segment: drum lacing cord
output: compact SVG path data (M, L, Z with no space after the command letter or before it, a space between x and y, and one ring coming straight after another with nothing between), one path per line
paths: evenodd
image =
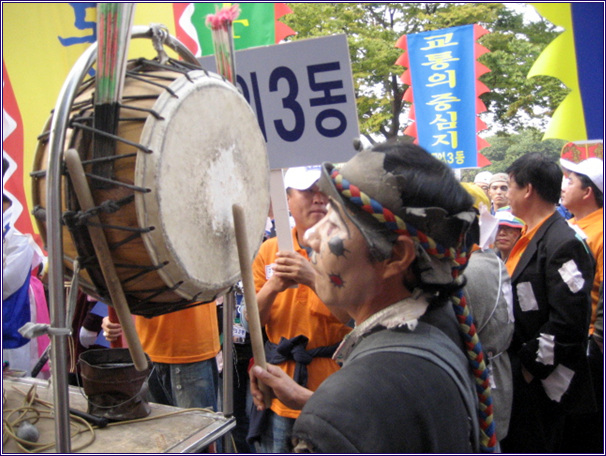
M80 211L66 211L63 215L64 224L69 228L85 225L98 226L107 226L103 224L93 224L87 220L92 217L97 216L101 213L113 213L119 210L124 206L131 203L134 199L134 195L130 195L118 200L108 200L86 211L78 210Z
M207 301L196 301L194 296L194 300L183 300L172 303L165 303L138 301L131 304L131 313L146 317L153 317L191 308L201 305L207 305L215 302L217 298L216 294L213 298Z
M113 185L129 189L138 192L143 193L147 193L151 192L151 189L129 184L123 182L108 178L104 178L94 174L88 173L84 174L90 179L109 183Z
M181 281L170 287L163 287L152 289L141 290L137 290L137 293L142 293L155 292L145 298L138 301L138 304L144 304L150 301L162 293L175 291L178 288L184 283ZM149 272L156 269L151 269L150 271L146 271L145 273ZM168 263L162 265L163 268ZM139 275L143 275L143 273Z
M103 162L113 161L117 161L121 159L132 158L136 157L138 153L130 153L132 154L128 154L111 156L95 158L90 159L86 160L82 160L81 162L83 166Z
M70 127L79 126L82 121L90 125L94 120L94 116L85 115L86 111L92 109L94 106L94 98L90 97L89 99L80 101L71 109L80 111L80 114L73 117L70 121ZM159 120L165 119L156 111L150 108L147 108L129 105L119 102L120 111L125 110L144 112L150 114ZM158 98L157 94L143 94L139 95L127 95L122 97L122 101L143 100L155 100ZM141 122L142 123L146 121L148 117L135 117L125 118L119 117L119 121ZM50 132L46 132L39 136L39 140L50 134ZM129 71L127 74L131 74Z
M164 120L164 117L157 112L152 109L140 107L125 105L120 102L120 107L121 109L147 113L151 115L158 120ZM125 100L139 100L149 98L155 98L157 97L143 96L128 96L123 98ZM120 118L119 121L139 121L144 122L148 118Z
M120 113L127 110L146 113L151 115L158 120L164 120L164 118L156 111L150 108L148 108L133 106L122 103L118 103L120 109ZM157 96L153 95L131 95L122 97L123 101L153 100L157 99ZM89 116L81 116L77 117L74 117L71 122L71 126L79 126L83 121L87 124L91 124L94 119ZM147 117L119 117L119 122L137 122L144 123L147 119ZM93 128L89 125L89 128Z
M135 233L120 241L109 245L109 250L115 250L121 246L139 238L141 234L153 231L154 227L143 228L96 223L89 220L92 216L98 215L101 212L111 213L117 211L123 206L132 202L134 198L133 194L116 201L110 200L103 203L99 206L93 208L87 211L68 211L63 214L62 220L64 225L73 233L77 227L85 225L99 227L105 229L113 229ZM92 258L82 258L82 263L90 266ZM163 267L163 265L156 268Z
M111 213L117 211L123 206L132 202L135 195L130 195L117 201L111 200L105 201L100 205L85 211L68 211L63 214L63 219L65 224L71 232L75 231L77 227L85 225L98 227L106 229L112 229L133 232L134 234L117 243L109 244L110 250L114 250L121 246L138 238L143 233L147 233L154 230L154 227L143 228L113 225L91 222L90 217L96 216L101 212ZM156 265L148 265L116 263L114 267L124 269L135 269L141 271L125 279L123 283L131 282L140 277L165 267L170 262L166 261ZM173 291L180 286L184 282L180 281L171 288L166 287L161 289L145 290L140 291L145 292L152 291L157 292L146 299L152 299L156 296L167 291ZM95 257L82 257L78 260L84 265L89 265L96 263Z
M83 130L91 132L95 134L100 135L125 144L132 146L146 153L152 153L152 151L146 147L141 144L122 138L118 136L95 128L80 122L71 122L71 128L79 128Z
M91 216L97 216L100 212L111 213L116 212L123 206L130 203L135 199L133 194L116 201L112 200L106 201L100 205L85 211L67 211L63 214L62 219L63 224L68 228L71 233L75 232L77 227L85 225L133 232L136 233L117 243L109 244L110 250L114 250L119 247L137 238L143 233L147 233L153 231L154 227L140 228L112 225L99 223L95 223L89 220ZM82 264L90 264L90 259L82 258Z
M180 61L170 58L168 62L170 66L170 70L180 73L190 81L193 81L189 73L191 70L201 70L207 72L206 70L192 64L182 61ZM155 60L149 60L142 58L137 60L137 66L132 69L127 71L128 76L132 72L137 75L145 74L140 72L147 68L152 68L160 70L166 70L168 67ZM165 79L170 82L171 78L165 77L155 74L150 76L159 79Z
M149 266L144 265L115 263L116 268L129 269L133 269L142 270L139 272L134 275L123 280L125 284L134 280L144 275L158 270L164 267L170 263L166 261L160 264ZM157 291L157 288L152 290L140 290L143 292ZM181 284L181 281L177 286Z
M127 72L127 76L131 78L163 89L173 96L173 97L178 98L178 96L167 84L163 84L151 80L150 77L144 76L140 74L135 73ZM155 75L154 78L157 79L163 79L171 82L175 79L169 78L163 78L160 76Z
M117 161L122 159L133 158L137 157L137 153L132 153L130 154L116 155L112 156L96 158L91 159L87 160L82 160L81 162L83 166L102 162ZM42 170L30 172L30 177L35 178L41 177L45 177L47 173L46 169ZM61 174L65 175L67 174L63 169Z

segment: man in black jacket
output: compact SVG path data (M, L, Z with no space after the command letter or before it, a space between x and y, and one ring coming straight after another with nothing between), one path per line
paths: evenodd
M564 421L567 414L591 411L594 406L587 359L585 355L590 314L590 297L595 265L587 246L568 225L556 210L560 195L562 172L557 163L541 154L534 153L520 157L506 170L510 178L508 196L513 214L527 223L507 262L507 268L512 280L515 322L513 339L509 349L513 372L514 396L509 434L502 444L503 452L544 453L558 453L565 430Z

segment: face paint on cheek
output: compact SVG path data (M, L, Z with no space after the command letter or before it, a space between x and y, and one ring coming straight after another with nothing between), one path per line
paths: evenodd
M342 279L340 275L336 274L329 274L328 276L331 284L338 288L343 288L345 284L344 280Z
M344 240L337 236L333 236L328 243L329 248L331 253L338 257L342 256L345 257L345 252L350 252L344 246Z

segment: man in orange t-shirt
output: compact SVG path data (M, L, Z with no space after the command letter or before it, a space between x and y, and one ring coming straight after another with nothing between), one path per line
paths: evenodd
M589 158L577 164L563 159L559 161L563 168L569 172L567 185L564 189L562 196L562 203L574 216L568 222L585 239L596 261L596 273L594 279L592 291L592 315L590 325L590 333L593 333L593 325L595 321L597 304L599 299L599 289L603 280L603 264L604 240L603 227L604 223L603 206L603 171L604 165L603 160L596 158Z
M295 251L278 251L278 239L274 237L263 242L253 264L253 271L261 324L265 326L268 341L265 347L267 362L278 366L291 377L311 390L316 390L320 383L340 368L331 357L338 345L351 328L343 323L350 319L345 313L336 318L314 292L315 272L308 258L309 248L303 237L305 232L323 218L327 211L328 198L319 189L316 183L320 177L320 166L291 168L286 173L284 178L289 209L296 224L291 233ZM261 453L290 453L290 433L300 410L291 409L275 398L270 410L259 416L254 410L248 437L249 443L258 441L259 449Z
M509 177L509 189L507 194L513 214L526 222L522 235L510 253L506 266L511 277L514 297L514 335L508 351L512 363L514 397L508 436L501 442L503 453L559 453L568 428L564 425L568 414L592 412L595 407L586 352L590 313L590 295L594 273L594 261L586 245L555 209L561 193L562 172L556 161L536 152L518 158L507 170Z
M604 357L602 351L593 336L599 301L602 294L604 249L603 215L603 172L604 164L602 159L593 157L576 163L561 159L560 164L568 174L567 185L563 188L562 203L575 217L567 221L586 241L596 261L596 268L591 295L592 301L592 311L590 323L590 334L588 356L591 369L597 409L595 413L588 415L580 415L566 427L574 427L575 431L569 434L574 437L564 450L568 452L598 453L603 451L603 445Z

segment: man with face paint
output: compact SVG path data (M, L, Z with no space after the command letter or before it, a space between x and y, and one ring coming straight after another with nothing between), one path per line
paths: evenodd
M314 289L331 310L346 311L355 321L355 328L343 341L334 356L343 368L326 379L315 392L302 388L270 364L266 371L257 367L251 370L253 398L256 406L263 409L263 395L257 386L257 379L268 385L283 402L302 411L293 429L294 452L343 453L447 453L493 452L497 448L489 381L481 345L462 290L468 251L477 236L477 219L472 199L455 178L450 168L416 145L387 142L360 153L340 167L324 164L319 186L330 198L328 214L306 234L306 240L313 249L312 262L316 271Z
M311 249L304 237L305 232L313 226L326 215L328 198L318 187L317 182L320 177L320 166L290 168L284 175L288 206L295 224L292 230L293 251L278 251L277 237L263 242L253 263L253 273L261 322L268 337L265 347L267 361L277 365L278 369L298 384L314 390L330 375L339 369L338 364L331 358L339 343L352 328L343 323L350 319L346 312L335 311L336 317L319 298L315 291L316 273L308 258ZM258 450L263 453L284 453L290 450L290 436L293 424L301 412L276 399L272 401L271 409L260 415L255 412L251 417L247 439L249 443L258 442ZM336 245L332 248L341 253L342 245ZM338 283L338 276L334 280Z

